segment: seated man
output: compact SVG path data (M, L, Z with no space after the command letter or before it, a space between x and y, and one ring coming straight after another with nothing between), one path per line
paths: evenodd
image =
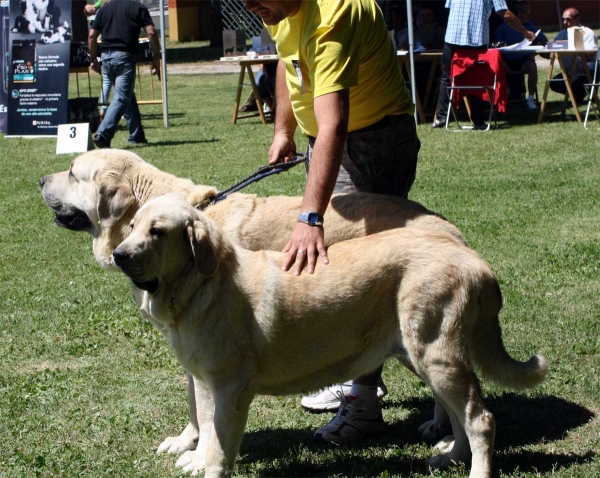
M435 21L435 13L433 7L428 4L424 4L418 8L415 25L413 32L415 41L415 50L420 47L425 50L442 50L444 43L445 29ZM408 28L405 26L395 34L395 42L397 50L408 50Z
M586 95L584 84L588 81L582 61L579 56L565 56L563 60L566 70L570 73L574 57L576 59L576 63L574 72L571 81L573 91L577 104L581 103ZM584 50L595 50L597 47L597 38L593 30L582 25L580 19L580 13L574 8L570 7L565 10L562 15L564 27L568 28L577 26L583 30ZM557 93L567 94L566 84L562 81L555 81L550 83L550 88ZM587 64L593 76L596 52L586 53ZM568 40L568 35L567 28L557 34L554 40ZM563 79L562 73L555 76L554 79Z
M510 53L506 52L502 54L507 72L521 72L528 75L527 85L529 94L527 102L527 107L532 110L537 108L534 97L537 91L537 66L535 60L535 54L526 52L516 53ZM496 42L503 42L507 45L515 44L522 41L524 36L504 23L499 26L494 37ZM515 14L524 27L530 31L537 32L539 28L529 21L529 5L525 2L520 2L515 8ZM549 39L541 32L532 43L537 44L545 45ZM508 77L507 79L512 96L514 99L515 89L520 89L520 82L517 87ZM518 77L519 83L522 77Z
M255 81L260 95L263 102L263 111L267 113L271 112L273 108L273 101L275 89L276 70L277 64L275 63L269 63L265 64L261 64L259 70L255 76ZM242 112L256 111L257 109L255 97L253 92L251 92L248 98L240 108L239 111Z

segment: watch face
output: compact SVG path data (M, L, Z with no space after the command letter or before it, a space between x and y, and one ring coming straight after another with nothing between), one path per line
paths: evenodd
M307 221L311 224L316 224L319 222L319 218L317 213L310 213L309 212Z

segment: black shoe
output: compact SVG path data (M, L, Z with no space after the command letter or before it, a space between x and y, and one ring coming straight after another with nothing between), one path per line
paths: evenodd
M473 129L476 130L487 130L488 126L486 123L482 123L480 124L474 124Z
M100 149L104 149L111 148L111 146L110 141L106 141L103 137L96 133L93 137L93 141L96 147Z
M434 118L433 122L431 126L431 127L435 129L436 128L445 127L445 121L437 118Z
M146 144L149 142L145 139L141 139L143 140L130 140L128 141L129 145L133 146L141 144Z

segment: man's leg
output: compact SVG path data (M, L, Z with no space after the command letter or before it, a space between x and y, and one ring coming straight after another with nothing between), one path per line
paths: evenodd
M415 178L420 141L417 136L414 118L409 115L388 116L382 127L372 131L350 133L342 161L342 165L334 193L360 191L391 195L406 198ZM381 381L382 365L372 372L354 379L348 398L344 399L336 417L315 433L315 438L320 441L343 443L378 433L385 426L378 400L378 386Z
M115 134L116 128L121 118L127 111L129 107L129 103L135 87L135 61L131 55L124 53L115 53L110 56L102 57L103 65L103 73L107 74L113 87L113 98L107 110L103 120L94 136L95 142L98 138L102 141L110 143Z
M436 127L446 120L449 106L449 97L447 88L451 86L450 83L451 63L455 48L457 48L452 45L445 43L442 52L442 75L440 81L438 100L438 109L434 119L433 127Z
M132 91L128 109L124 116L125 117L130 135L128 141L131 143L147 143L147 142L141 120L141 116L135 93Z

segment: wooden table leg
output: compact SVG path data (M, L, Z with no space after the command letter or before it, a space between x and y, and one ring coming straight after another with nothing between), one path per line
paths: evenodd
M239 79L237 88L235 104L234 105L234 111L233 115L232 124L234 125L236 124L239 110L241 94L243 86L244 77L245 71L245 66L241 64Z
M567 88L568 96L571 101L572 106L575 111L575 115L580 125L583 121L583 120L579 111L578 106L575 99L570 78L574 71L576 64L577 58L575 58L572 64L571 73L567 72L563 62L563 58L559 56L558 60L560 68L564 78L566 87ZM566 110L566 96L563 105L563 109L562 113L564 114Z
M546 83L545 84L543 96L538 117L538 124L540 124L543 120L546 105L547 101L547 97L549 89L550 81L552 77L553 68L556 57L555 53L551 53L550 63L549 65Z
M247 65L248 73L250 80L251 85L255 98L255 100L262 123L264 126L266 123L266 119L263 110L262 97L261 97L257 86L254 77L252 70L250 65Z

